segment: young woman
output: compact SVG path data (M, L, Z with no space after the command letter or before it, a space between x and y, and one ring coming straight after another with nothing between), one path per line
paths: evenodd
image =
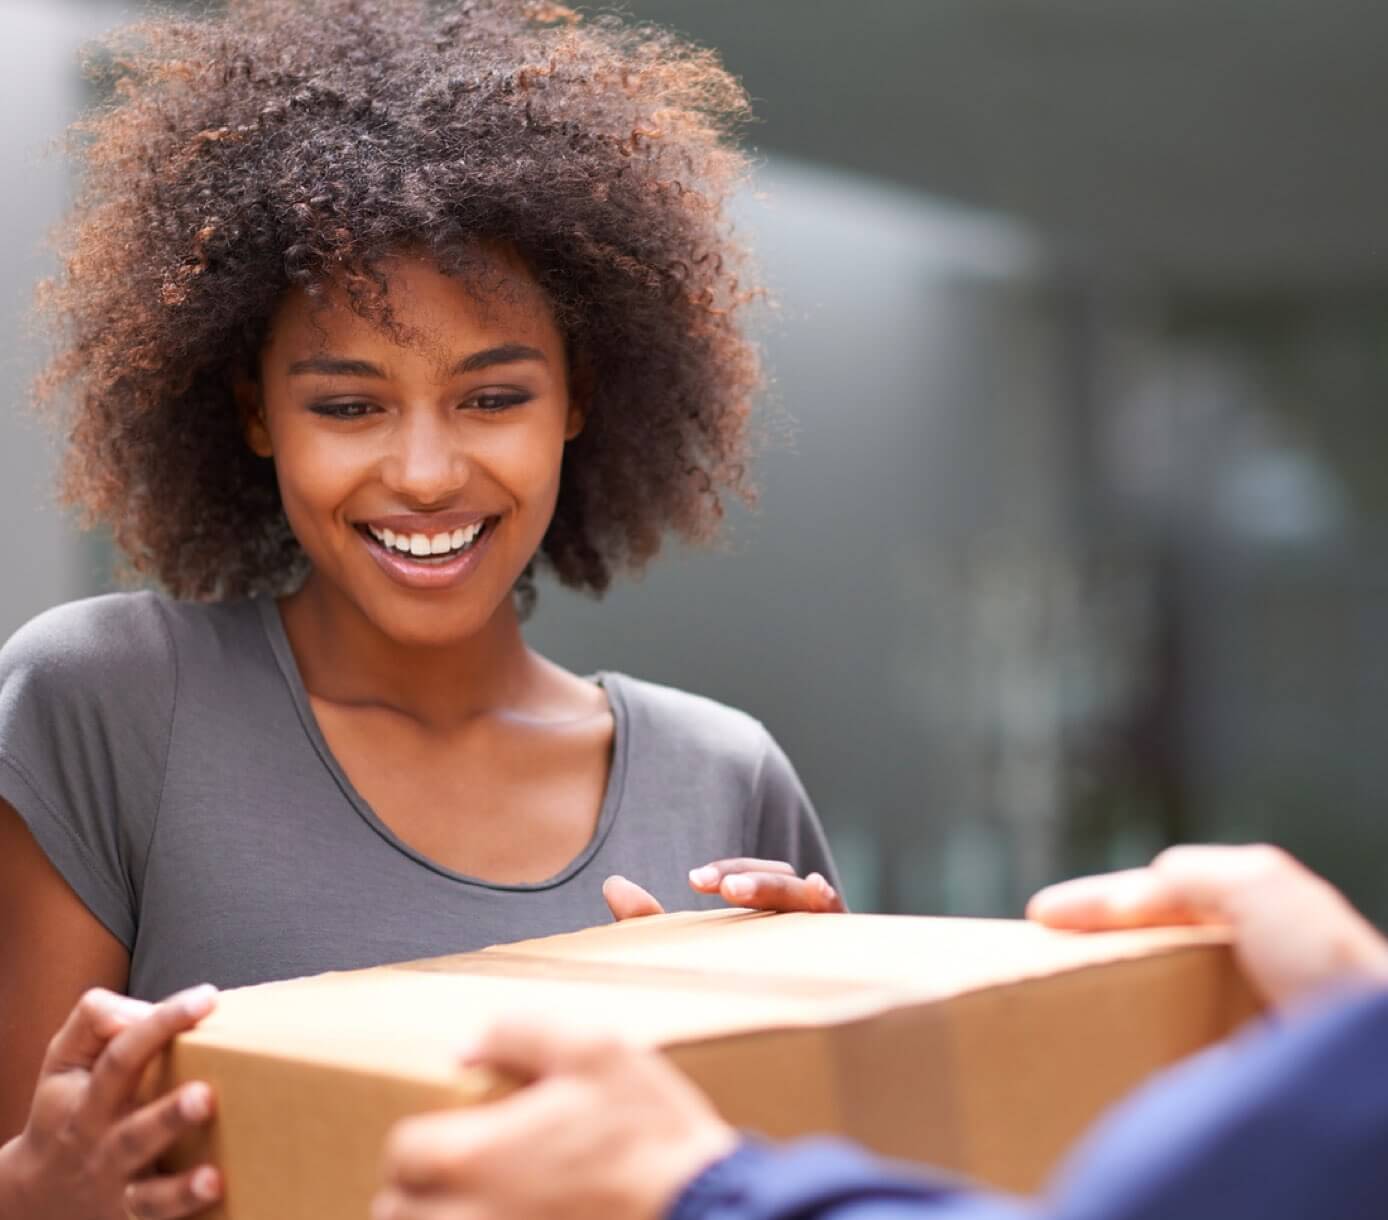
M46 305L62 336L43 394L67 405L67 492L167 594L118 594L54 609L22 629L0 652L0 1008L0 1141L0 1189L20 1181L26 1214L172 1216L192 1214L217 1193L215 1174L141 1177L170 1137L211 1112L200 1086L132 1111L137 1067L211 1002L198 991L154 1013L106 993L149 999L205 981L224 986L462 950L604 920L603 878L630 873L651 890L613 879L607 901L621 915L688 898L690 865L720 860L694 880L708 898L822 909L838 904L823 836L790 764L759 723L725 706L613 673L576 677L527 649L520 630L536 564L595 594L654 555L666 530L697 541L714 533L725 493L741 494L757 360L737 321L750 293L721 210L743 163L724 138L745 99L713 59L652 30L578 21L560 6L501 0L434 5L425 0L239 0L220 20L157 22L117 48L117 103L85 124L86 179ZM50 1055L31 1111L45 1041L90 988Z

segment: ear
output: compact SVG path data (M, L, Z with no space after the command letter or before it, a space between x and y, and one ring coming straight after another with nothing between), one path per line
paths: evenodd
M575 439L582 431L585 425L592 399L594 386L590 367L586 361L574 361L569 373L569 407L566 421L565 442Z
M576 398L571 400L567 417L564 438L566 442L575 439L582 431L586 421L586 411Z
M234 384L234 394L243 435L249 448L257 455L263 458L273 457L273 447L269 431L266 425L263 401L259 383L248 377L239 377Z

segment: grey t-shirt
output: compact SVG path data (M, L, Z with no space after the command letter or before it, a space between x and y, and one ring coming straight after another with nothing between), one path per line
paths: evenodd
M600 883L615 872L639 881L672 911L718 904L688 890L687 870L715 858L745 854L778 859L834 877L822 831L792 767L760 722L710 700L610 672L599 676L615 716L615 739L608 786L593 839L561 873L538 884L498 885L457 873L426 858L392 833L353 788L318 730L274 601L262 598L217 605L184 604L148 592L105 596L58 607L31 621L0 650L0 797L14 806L47 856L95 916L132 952L130 994L151 999L203 980L224 987L450 953L607 922Z

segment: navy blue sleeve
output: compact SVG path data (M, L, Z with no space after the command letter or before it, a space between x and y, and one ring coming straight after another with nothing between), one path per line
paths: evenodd
M1388 1215L1388 993L1377 992L1335 1001L1205 1053L1163 1076L1100 1124L1056 1179L1040 1215L1061 1220L1227 1220L1233 1216L1275 1220L1362 1220Z
M1340 1001L1210 1052L1163 1076L1100 1125L1038 1203L1025 1203L873 1160L843 1144L811 1141L778 1152L750 1142L694 1180L677 1201L669 1220L1229 1220L1367 1220L1388 1214L1388 992Z
M1031 1220L1033 1213L1023 1203L975 1191L955 1180L927 1177L922 1172L878 1160L841 1141L811 1140L779 1149L748 1140L688 1185L667 1220Z

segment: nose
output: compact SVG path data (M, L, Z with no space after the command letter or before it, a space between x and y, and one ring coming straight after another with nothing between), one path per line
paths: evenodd
M393 432L391 449L384 464L383 477L387 485L400 496L422 507L445 503L463 488L469 476L469 462L455 429L450 429L434 410L422 409L404 413L400 426Z

